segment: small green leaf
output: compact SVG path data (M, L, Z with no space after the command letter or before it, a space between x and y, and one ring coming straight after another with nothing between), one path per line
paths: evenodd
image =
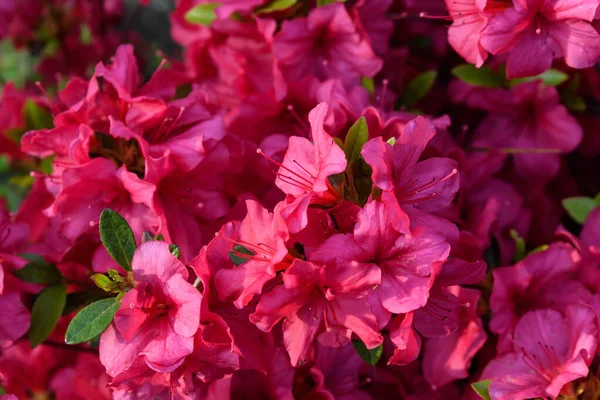
M50 175L53 171L53 164L54 156L48 156L50 157L43 158L40 162L39 166L39 170L43 173L47 175Z
M92 43L93 39L93 35L88 25L84 23L80 25L80 40L83 45L88 45Z
M317 0L317 7L319 7L331 4L337 2L344 2L347 0Z
M169 249L171 253L175 258L179 258L181 254L180 248L178 245L174 244L169 244Z
M200 24L208 26L217 18L215 11L221 4L219 3L205 3L197 5L189 10L185 15L186 21L192 24Z
M474 86L479 86L489 88L497 88L503 86L504 79L501 74L485 66L478 68L476 66L469 64L462 64L452 69L452 74L464 82Z
M362 77L361 80L361 85L368 91L370 95L374 95L375 91L375 87L374 82L372 78L364 77Z
M569 79L569 75L559 70L554 69L550 69L545 72L539 75L531 77L517 79L513 79L508 81L508 86L512 88L518 84L538 80L542 80L545 85L552 86L557 86L565 82Z
M581 112L586 111L587 105L585 101L582 97L578 95L578 89L580 84L581 78L579 74L575 73L566 85L562 88L560 95L561 101L569 110L577 112Z
M3 174L9 172L10 168L10 159L7 154L4 154L0 155L0 174Z
M58 283L62 280L62 276L59 270L52 264L36 261L31 261L24 266L24 267L13 272L13 274L23 281L31 283L49 285Z
M22 109L23 117L25 125L28 130L39 130L47 128L51 128L53 125L53 117L49 111L39 106L32 100L28 99L24 104Z
M489 386L491 382L491 380L485 380L477 382L476 382L471 385L474 390L482 399L487 400L491 400L491 398L489 392Z
M97 287L107 292L111 292L111 286L112 282L109 277L105 275L100 273L95 273L97 274L94 274L90 277Z
M31 312L31 323L29 331L29 339L31 347L33 348L42 343L54 329L62 314L66 301L66 286L62 283L48 287L38 295L33 305Z
M349 163L353 163L360 157L361 151L364 145L368 140L368 136L369 136L367 123L365 117L362 115L350 129L347 134L345 141L345 147L346 157Z
M4 395L8 393L6 391L5 389L1 383L0 384L0 395Z
M108 269L107 273L109 276L111 280L118 282L118 281L122 280L122 276L114 269Z
M567 211L571 218L580 224L583 224L587 218L589 214L597 205L594 199L587 197L572 197L570 198L566 198L562 200L562 205Z
M238 254L243 254L251 256L253 256L255 253L241 245L235 245L229 253L229 257L230 259L234 264L234 265L238 266L242 264L247 261L248 261L248 258L239 256Z
M537 253L543 251L547 250L549 247L549 245L545 244L546 245L541 245L531 250L528 254L529 255Z
M68 344L76 344L88 341L103 333L113 320L116 313L122 303L116 298L108 298L97 301L89 305L80 311L73 319L70 323L66 332L65 341Z
M103 244L109 254L121 267L127 271L132 271L131 263L136 247L135 239L131 228L125 219L113 210L107 209L103 209L100 219L100 236Z
M392 146L396 143L397 139L395 137L391 137L391 138L387 140L387 143L391 145Z
M298 0L274 0L267 5L256 10L257 15L287 10L296 4Z
M402 104L407 107L409 107L427 95L431 89L437 77L437 71L433 70L429 70L431 71L426 71L420 74L410 81L405 89L404 96L403 94Z
M600 206L600 193L598 193L594 198L595 203Z
M161 233L157 234L154 238L154 240L160 241L164 241L165 239L164 240L164 235Z
M382 344L373 349L367 349L364 343L360 340L352 340L353 345L357 353L361 358L364 361L368 364L372 366L376 365L380 359L383 353L383 349Z
M514 259L515 263L516 262L523 260L525 257L526 245L525 241L519 234L516 230L512 229L511 228L510 233L511 238L515 241L516 247Z

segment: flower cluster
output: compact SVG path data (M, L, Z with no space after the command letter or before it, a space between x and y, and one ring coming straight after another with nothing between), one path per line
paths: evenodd
M594 168L600 160L598 133L600 94L600 0L220 0L137 1L38 1L10 0L0 6L0 54L15 62L35 59L35 73L17 77L0 62L0 400L285 399L527 399L531 398L596 399L600 384L600 195ZM149 58L158 41L131 21L147 18L169 7L170 37L178 47Z

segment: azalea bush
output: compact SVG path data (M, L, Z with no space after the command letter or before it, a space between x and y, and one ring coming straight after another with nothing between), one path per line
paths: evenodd
M0 400L299 399L600 399L600 180L600 0L126 0L0 0Z

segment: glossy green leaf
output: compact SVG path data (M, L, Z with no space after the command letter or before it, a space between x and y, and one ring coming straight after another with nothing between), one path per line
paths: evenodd
M295 5L299 0L274 0L265 6L260 8L256 12L256 14L265 14L282 11L286 10Z
M383 353L383 347L384 346L380 345L373 349L367 349L364 343L360 340L353 340L352 342L355 349L357 353L361 358L364 361L368 364L372 366L376 365L380 359Z
M344 2L347 0L317 0L317 6L319 7L331 4L337 2Z
M73 319L69 325L65 337L66 344L76 344L85 342L90 340L101 334L110 324L113 320L116 313L122 303L116 298L107 298L93 303L82 309Z
M100 218L100 235L102 243L111 257L124 269L128 271L132 271L131 264L136 247L135 239L131 228L125 219L113 210L108 209L104 209Z
M478 68L476 66L469 64L462 64L452 69L452 74L461 80L471 85L489 88L495 88L502 87L504 82L503 76L499 73L485 66Z
M511 87L521 83L534 81L537 80L542 80L545 85L552 86L557 86L565 82L569 79L569 75L559 70L554 69L550 69L545 72L539 75L531 77L517 79L513 79L508 81L508 86Z
M510 233L511 238L515 241L516 247L514 259L515 263L516 262L523 260L525 258L526 246L525 240L521 237L517 231L511 228Z
M53 118L50 112L44 108L39 106L33 100L29 99L25 101L22 110L23 116L25 124L28 130L39 130L47 128L51 128L53 125Z
M178 245L174 244L169 244L169 250L174 257L179 258L181 254L180 248Z
M187 22L194 24L200 24L208 26L217 18L215 11L221 4L219 3L206 3L202 4L199 4L189 10L184 16Z
M28 335L31 347L33 348L42 343L54 329L62 314L66 301L66 286L61 283L45 288L37 297L33 305L31 312L31 323Z
M13 274L23 281L31 283L49 285L59 283L62 279L62 275L56 266L45 262L31 261L24 266L24 267L13 272Z
M353 163L360 157L362 149L364 145L368 140L369 133L367 123L365 117L362 115L350 129L347 134L345 141L345 149L346 157L349 163Z
M476 382L471 385L474 390L482 399L487 400L491 400L491 398L489 392L489 386L491 382L491 380L485 380L477 382Z
M437 71L433 70L429 70L431 71L426 71L420 74L410 81L405 89L405 91L402 99L402 103L404 106L409 107L427 95L431 89L437 77Z
M111 290L112 281L109 277L103 274L99 273L93 275L89 278L95 283L97 287L107 292Z
M366 77L362 77L361 80L361 84L372 96L375 92L375 89L374 80L371 78Z
M594 208L598 206L594 199L587 197L572 197L561 200L563 206L571 217L574 220L580 224L583 224L587 218L589 214Z
M235 245L229 253L229 257L230 259L234 264L234 265L238 266L242 264L247 261L248 261L249 258L238 255L239 254L244 254L249 256L253 256L255 253L241 245Z

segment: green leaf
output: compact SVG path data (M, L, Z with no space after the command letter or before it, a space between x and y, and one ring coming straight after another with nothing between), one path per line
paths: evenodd
M571 79L569 80L568 84L563 87L560 94L561 101L569 110L577 112L581 112L586 111L587 105L585 101L582 97L578 95L578 89L580 84L581 78L579 74L575 73Z
M97 301L89 305L80 311L73 319L70 323L66 332L65 341L68 344L76 344L85 342L90 340L101 334L110 324L113 321L115 314L122 303L116 298L109 298Z
M264 7L259 8L255 13L259 15L264 14L286 10L293 6L297 3L297 0L274 0Z
M361 151L364 145L368 140L369 133L367 123L365 117L362 115L350 129L347 134L345 141L345 148L346 158L349 163L353 163L360 157Z
M554 69L550 69L545 72L539 75L531 77L517 79L513 79L508 81L508 86L512 88L518 84L538 80L542 80L545 85L552 86L557 86L565 82L569 79L569 75L559 70Z
M178 245L174 244L169 244L169 249L171 253L175 258L179 258L181 254L180 248Z
M319 7L331 4L337 2L344 2L347 0L317 0L317 6Z
M0 174L4 174L10 171L10 159L7 154L3 154L1 155L0 156Z
M22 109L23 117L25 125L28 130L39 130L47 128L51 128L53 125L53 117L49 111L39 106L32 100L28 99L24 104Z
M8 38L4 40L0 41L0 54L2 55L0 58L0 87L4 82L12 81L18 89L22 89L27 81L34 79L35 75L34 70L36 66L36 61L26 48L16 48Z
M107 251L111 256L121 267L127 271L132 271L131 262L136 248L136 244L132 229L124 218L114 211L110 209L103 209L100 219L100 236L103 244Z
M543 251L547 250L549 247L549 245L545 244L546 245L541 245L531 250L528 254L529 255L537 253Z
M515 241L516 247L514 259L515 263L516 262L523 260L525 257L526 245L525 241L519 234L516 230L512 229L511 228L510 233L511 238Z
M5 389L1 383L0 384L0 395L4 395L8 393L6 391Z
M142 243L146 243L148 241L154 240L154 236L151 232L147 231L144 231L142 235Z
M88 25L86 24L81 24L80 27L80 40L83 45L88 45L92 43L93 39L93 35Z
M111 279L107 276L103 274L99 273L95 273L97 274L94 274L90 277L97 287L107 292L110 292L112 283Z
M474 390L482 399L487 400L491 400L491 398L489 392L489 386L491 382L491 380L485 380L477 382L476 382L471 385Z
M461 80L471 85L489 88L497 88L503 86L504 79L501 74L485 66L478 68L470 64L463 64L452 69L452 74Z
M409 107L427 95L431 89L437 77L437 71L433 70L429 70L431 71L426 71L420 74L410 81L405 89L402 102L403 106Z
M31 347L33 348L42 343L54 329L62 314L66 301L66 286L62 283L48 287L38 295L33 305L31 312L31 323L29 331L29 339Z
M248 258L242 257L237 254L245 254L251 256L253 256L255 253L241 245L235 245L229 253L229 257L230 259L234 264L234 265L238 266L242 264L247 261L248 261Z
M59 270L52 264L36 261L31 261L24 266L24 267L13 272L13 274L23 281L36 284L51 285L61 282L62 276Z
M391 138L387 140L387 143L391 145L392 146L396 143L397 139L395 137L391 137Z
M573 197L569 198L566 198L561 201L563 206L571 217L574 220L580 224L583 224L587 218L589 214L594 208L598 206L594 199L587 197Z
M367 349L364 343L360 340L353 340L352 342L354 347L356 351L363 361L372 366L376 365L380 359L383 353L383 349L382 344L373 349Z
M361 80L361 85L368 91L370 95L373 95L375 92L375 87L374 82L372 78L364 77L362 77Z
M189 10L184 16L187 22L194 24L200 24L208 26L217 18L215 11L215 9L221 5L220 3L206 3L197 5Z

